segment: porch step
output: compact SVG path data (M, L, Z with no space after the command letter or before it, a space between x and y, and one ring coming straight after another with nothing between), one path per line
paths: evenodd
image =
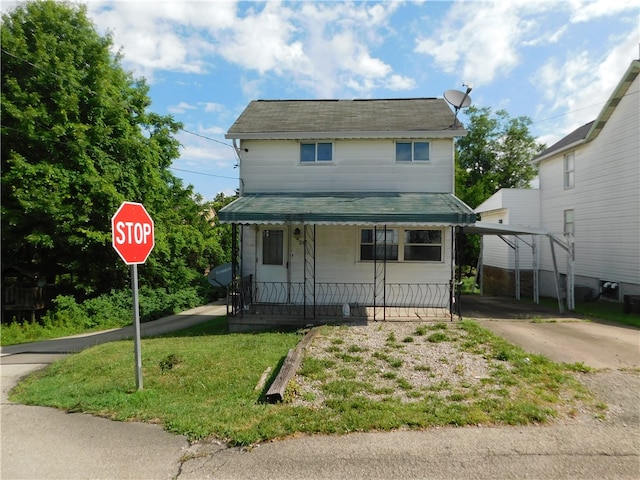
M228 329L230 333L238 333L280 330L293 330L327 324L346 323L367 324L367 318L351 317L320 317L315 319L306 319L295 316L284 316L270 315L266 316L254 315L246 315L243 317L227 317Z

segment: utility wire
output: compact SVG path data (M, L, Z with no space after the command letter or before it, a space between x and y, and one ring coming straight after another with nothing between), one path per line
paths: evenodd
M212 174L201 172L173 167L169 167L170 169L183 172L195 174L212 177L229 179L238 180L238 177L225 176L221 175Z
M235 149L234 146L228 143L200 134L182 128L181 130L186 133L205 139L214 142L230 147Z

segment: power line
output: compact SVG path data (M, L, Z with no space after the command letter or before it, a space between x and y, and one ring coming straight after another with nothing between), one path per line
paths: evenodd
M238 177L225 176L221 175L212 174L201 172L184 169L173 167L169 167L170 169L183 172L195 174L212 177L229 179L238 180Z
M231 148L234 148L234 146L228 143L200 134L182 128L181 130L186 133L205 139L214 142L227 146Z

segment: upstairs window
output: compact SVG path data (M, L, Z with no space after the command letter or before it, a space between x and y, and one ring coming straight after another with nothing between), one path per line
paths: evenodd
M564 188L569 189L574 187L575 181L574 160L575 162L574 152L564 155Z
M430 143L423 141L415 141L411 142L396 142L396 162L424 162L429 161L429 155Z
M323 142L324 143L316 142L314 143L300 143L300 162L304 163L323 162L332 162L333 143Z

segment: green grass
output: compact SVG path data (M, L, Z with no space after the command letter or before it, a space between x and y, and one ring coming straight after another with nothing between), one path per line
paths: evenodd
M372 369L365 355L391 368L399 368L403 361L399 351L392 355L379 351L334 355L330 360L306 356L299 371L299 381L291 381L285 393L286 402L273 405L264 402L264 395L288 352L302 337L295 333L227 334L225 318L219 318L193 328L161 337L142 340L144 390L136 391L132 341L121 341L97 346L61 360L30 376L10 393L10 400L22 403L51 406L74 412L84 412L122 421L142 421L162 424L167 430L196 439L214 437L236 445L245 445L300 433L325 434L452 425L500 424L519 425L542 422L555 417L565 399L589 399L589 393L571 376L571 372L585 370L580 364L564 366L522 351L470 321L454 323L437 333L451 333L461 351L480 353L492 363L491 375L479 385L457 384L436 380L430 388L423 388L393 372ZM275 370L263 391L254 391L259 379L268 366ZM340 327L322 327L320 335L341 335ZM303 391L303 384L316 381L320 387L314 392ZM320 403L310 407L295 403L296 399ZM400 400L397 392L403 392L411 401ZM357 374L361 370L367 372L365 380ZM423 365L416 370L428 370L431 366Z
M636 313L625 314L623 311L623 304L621 303L606 301L597 301L587 302L576 300L575 312L591 320L603 320L609 322L632 326L640 328L640 314ZM546 298L541 298L540 301L541 304L549 307L556 308L558 304L556 299Z

